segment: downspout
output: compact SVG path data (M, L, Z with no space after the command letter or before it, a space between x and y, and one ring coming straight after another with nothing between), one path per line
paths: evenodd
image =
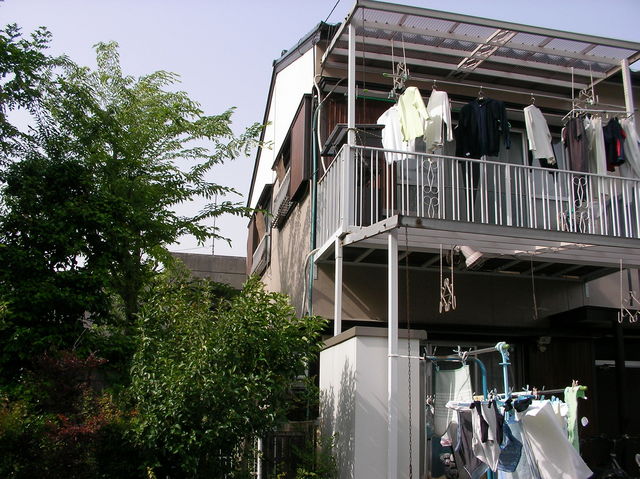
M312 177L311 200L310 250L313 251L316 249L316 232L317 210L317 167L318 159L317 155L316 124L316 119L320 108L318 96L318 104L314 110L312 117L312 139L311 143L312 153ZM312 298L314 275L314 265L313 254L308 260L311 262L308 275L308 288L307 311L309 314L313 314L312 307Z

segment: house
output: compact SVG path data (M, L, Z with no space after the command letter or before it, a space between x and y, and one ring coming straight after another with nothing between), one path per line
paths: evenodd
M274 63L264 120L263 140L273 146L257 151L248 206L259 208L248 225L247 273L260 275L267 288L288 293L297 310L330 318L333 331L320 358L321 419L330 434L335 434L340 477L410 477L426 477L438 461L425 434L425 397L432 393L433 364L419 358L461 349L498 350L483 357L490 389L563 388L576 379L588 388L589 399L580 404L580 415L589 418L579 429L582 437L640 432L640 421L632 411L631 398L640 392L640 328L637 321L640 256L640 181L631 161L611 172L580 167L561 142L562 129L574 119L595 118L605 124L613 117L632 122L637 109L639 75L628 69L640 56L640 44L370 0L358 0L342 25L319 24ZM504 137L498 151L477 158L459 154L463 133L427 152L416 144L412 150L384 148L381 118L410 87L417 87L425 104L435 92L447 92L453 126L463 124L465 106L483 97L499 100L510 130L510 149ZM555 164L531 160L524 108L534 104L548 125ZM503 378L503 345L508 344L509 374ZM474 389L481 393L479 374Z
M246 262L246 258L237 256L229 256L202 254L179 252L171 252L172 256L182 262L196 278L207 278L213 281L226 284L236 289L241 289L247 278L245 266Z

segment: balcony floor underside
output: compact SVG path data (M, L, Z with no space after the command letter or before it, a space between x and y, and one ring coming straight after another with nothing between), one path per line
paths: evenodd
M469 246L483 253L483 263L474 269L474 273L535 276L578 281L588 281L611 273L620 269L620 261L625 268L640 268L640 240L595 235L499 226L401 216L397 215L366 227L352 228L343 238L343 261L348 264L375 265L385 266L387 262L387 233L397 228L400 265L423 269L434 269L440 267L440 248L446 253L454 246ZM316 262L333 260L333 249L328 243L320 255L316 258ZM464 262L459 268L464 269Z

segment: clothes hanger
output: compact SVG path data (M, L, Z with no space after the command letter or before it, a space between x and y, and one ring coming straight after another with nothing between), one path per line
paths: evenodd
M484 87L480 86L480 89L478 93L478 100L482 100L484 99L483 88Z
M530 97L531 105L535 105L535 98L532 92L531 95L531 99Z
M432 90L433 91L437 91L437 80L434 79L433 81Z

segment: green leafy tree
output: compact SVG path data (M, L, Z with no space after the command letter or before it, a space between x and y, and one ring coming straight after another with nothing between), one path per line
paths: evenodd
M29 38L23 38L19 27L15 24L11 24L0 30L0 161L5 162L8 156L19 144L24 135L13 125L8 121L7 112L17 108L32 109L36 108L43 86L55 62L52 58L44 53L47 48L52 35L43 26L32 33Z
M297 318L285 295L265 291L257 279L250 279L239 295L219 302L205 281L188 281L178 276L164 278L156 283L152 293L142 308L139 319L140 331L139 349L134 356L131 389L139 413L135 428L137 438L149 451L153 451L159 477L223 477L233 463L234 454L251 439L271 430L285 419L291 393L291 386L319 350L320 334L325 322L315 317Z
M216 195L224 196L235 191L210 181L213 166L247 153L260 129L256 124L237 138L230 129L232 110L210 117L184 92L173 90L178 77L162 70L137 78L122 73L116 43L97 44L97 69L93 70L66 61L60 62L57 76L42 84L29 141L15 152L15 159L2 174L2 216L0 220L0 293L7 303L7 313L0 327L0 342L3 346L0 362L14 361L13 370L19 370L20 359L30 357L49 347L70 348L87 327L86 313L92 313L91 322L116 324L125 337L138 310L140 293L157 272L159 262L171 261L166 247L188 233L202 242L219 234L215 228L206 224L206 220L225 213L244 214L247 208L228 200L189 216L176 214L175 206L200 198L210 200ZM114 297L122 314L119 319L112 314ZM47 35L32 47L42 47Z

